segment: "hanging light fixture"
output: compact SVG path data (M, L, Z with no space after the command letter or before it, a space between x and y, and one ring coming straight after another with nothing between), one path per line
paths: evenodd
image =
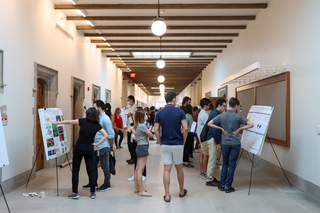
M165 91L165 85L164 84L160 84L159 89L160 89L160 93L164 93Z
M165 61L163 60L162 59L161 44L161 39L162 39L160 36L160 59L158 60L156 64L159 69L161 69L165 67Z
M158 76L158 79L157 79L159 83L163 83L165 81L165 77L162 75Z
M158 0L158 15L154 20L153 25L152 23L151 29L154 34L158 36L162 36L166 31L167 28L163 18L160 17L160 0Z

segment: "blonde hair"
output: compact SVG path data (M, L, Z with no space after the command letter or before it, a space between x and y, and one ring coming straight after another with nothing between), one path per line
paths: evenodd
M134 129L136 130L139 124L143 124L145 121L145 113L143 109L139 109L135 112L134 121Z
M114 114L116 115L118 110L120 110L120 107L118 107L115 109L115 113ZM120 112L121 114L121 111Z

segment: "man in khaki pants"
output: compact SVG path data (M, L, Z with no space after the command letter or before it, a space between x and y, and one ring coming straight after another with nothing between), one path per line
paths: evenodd
M217 157L218 153L221 149L221 145L220 144L222 131L221 130L210 127L209 126L209 130L207 134L207 141L206 141L209 153L208 165L207 166L207 171L206 186L212 186L217 187L220 185L220 181L219 181L213 176L216 165ZM211 120L223 112L225 112L227 106L226 104L226 100L224 99L218 99L216 103L216 108L211 112L209 116L209 120Z

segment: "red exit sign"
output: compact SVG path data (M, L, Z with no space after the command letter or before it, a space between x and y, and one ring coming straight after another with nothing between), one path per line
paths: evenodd
M131 73L130 76L131 78L135 78L136 76L136 74L135 73Z

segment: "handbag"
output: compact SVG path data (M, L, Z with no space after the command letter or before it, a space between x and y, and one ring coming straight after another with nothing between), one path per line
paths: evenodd
M191 128L190 129L190 133L191 135L196 137L197 135L196 130L197 132L197 122L193 122Z
M113 175L117 174L116 173L116 169L115 168L116 163L115 154L113 150L109 152L109 163L110 173ZM111 155L111 152L113 152L113 155Z
M209 126L207 124L211 121L208 119L203 128L200 134L200 142L205 142L207 137L207 134L209 130Z

